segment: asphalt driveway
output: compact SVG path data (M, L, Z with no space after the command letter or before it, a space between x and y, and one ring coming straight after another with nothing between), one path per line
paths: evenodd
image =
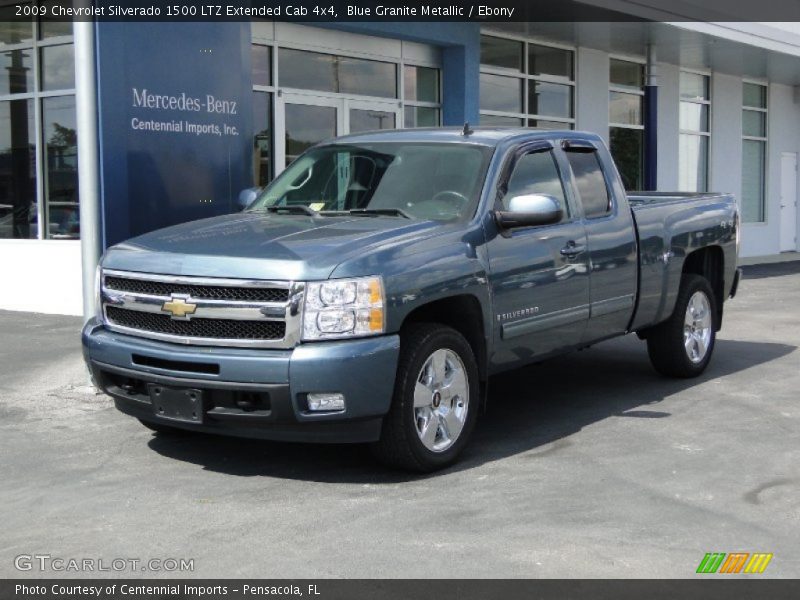
M64 558L116 559L193 558L194 570L179 575L202 577L691 577L706 552L767 552L775 555L763 576L800 577L800 267L799 263L749 268L736 299L727 304L724 326L708 373L695 381L662 379L650 368L644 344L631 336L492 380L488 411L482 415L474 442L458 466L433 476L411 477L383 470L362 447L287 444L201 436L161 437L114 410L111 401L88 388L80 357L78 319L0 311L0 504L3 514L0 542L0 577L81 576L77 573L14 569L16 556L42 554Z

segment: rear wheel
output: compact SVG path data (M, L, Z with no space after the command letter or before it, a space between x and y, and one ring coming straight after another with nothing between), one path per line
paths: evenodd
M685 378L696 377L705 370L711 358L715 344L717 307L715 298L710 285L704 277L692 274L686 274L682 277L681 286L674 311L670 319L654 328L647 337L648 352L652 364L659 373L668 376Z
M451 328L434 324L413 324L402 336L401 353L391 408L384 421L381 438L373 447L374 453L379 460L393 467L422 472L430 472L452 464L468 442L476 421L479 401L478 368L471 347L461 334Z

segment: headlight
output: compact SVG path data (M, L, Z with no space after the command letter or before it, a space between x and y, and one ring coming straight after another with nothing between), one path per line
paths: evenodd
M384 295L381 277L367 277L356 279L344 279L307 283L303 323L303 339L307 341L313 340L365 336L384 333Z

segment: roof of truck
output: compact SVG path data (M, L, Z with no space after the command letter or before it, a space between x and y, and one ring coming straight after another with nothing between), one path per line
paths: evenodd
M506 140L523 137L527 139L579 138L583 139L600 140L599 136L592 133L567 130L541 130L519 127L475 127L469 135L463 136L463 127L441 127L437 128L422 128L373 131L353 134L335 138L326 142L338 144L386 142L466 142L489 146L496 146Z

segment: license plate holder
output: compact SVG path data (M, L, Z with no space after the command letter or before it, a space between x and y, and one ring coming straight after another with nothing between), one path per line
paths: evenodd
M188 423L199 424L203 423L203 394L201 390L188 388L178 388L156 384L148 384L148 390L154 414L163 419Z

